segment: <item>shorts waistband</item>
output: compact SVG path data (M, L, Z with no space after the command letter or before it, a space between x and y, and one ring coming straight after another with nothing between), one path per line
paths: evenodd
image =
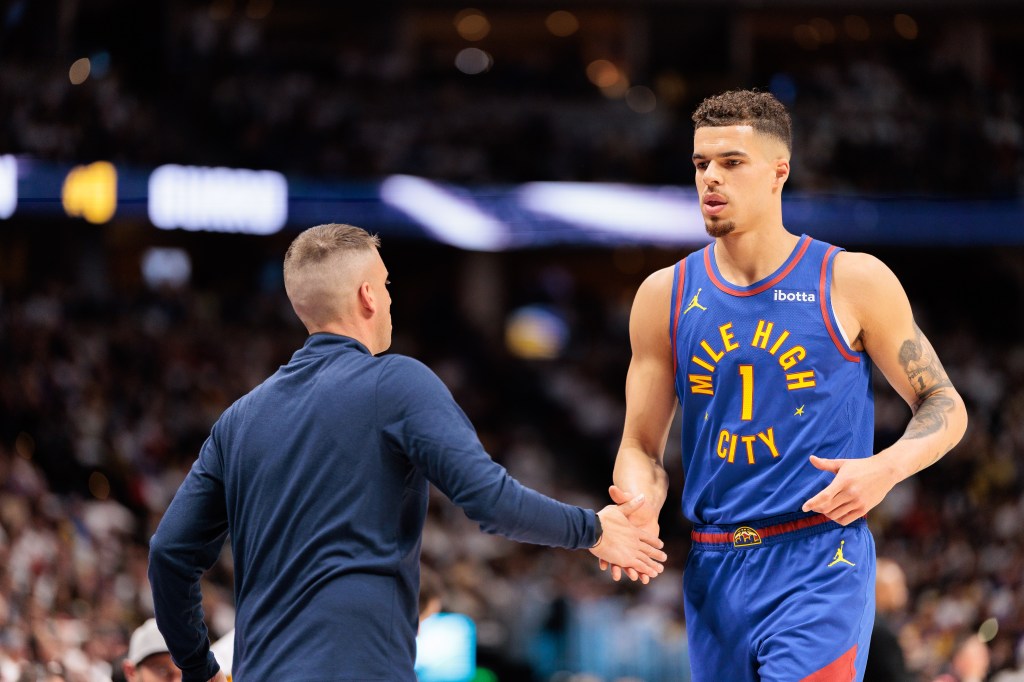
M760 546L782 542L841 528L842 526L824 515L815 513L796 513L767 518L740 524L714 525L695 525L690 535L695 548L710 549L755 548ZM866 520L861 517L846 527L853 527L866 524Z

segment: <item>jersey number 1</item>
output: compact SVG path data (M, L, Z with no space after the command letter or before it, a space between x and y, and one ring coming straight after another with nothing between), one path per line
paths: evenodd
M746 421L752 420L753 404L753 365L739 365L739 372L742 382L742 389L741 420Z

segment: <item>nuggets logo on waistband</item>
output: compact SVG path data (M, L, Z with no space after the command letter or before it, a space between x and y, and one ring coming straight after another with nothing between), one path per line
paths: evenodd
M757 531L752 528L744 526L735 530L733 534L733 541L734 547L745 547L759 545L763 542Z

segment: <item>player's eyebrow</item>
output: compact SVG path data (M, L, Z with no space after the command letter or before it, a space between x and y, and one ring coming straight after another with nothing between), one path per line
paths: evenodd
M740 157L749 158L749 154L738 150L730 150L713 155L719 158L730 157ZM692 156L692 160L704 160L708 158L704 155L695 151Z

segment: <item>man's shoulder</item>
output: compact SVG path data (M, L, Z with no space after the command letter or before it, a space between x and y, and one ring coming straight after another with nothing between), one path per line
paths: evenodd
M634 305L644 306L649 305L660 306L664 303L670 301L674 282L676 264L651 272L639 286L635 298Z
M666 290L670 291L674 280L676 267L678 263L673 264L656 270L647 276L641 285L641 289L645 288L658 291Z
M835 261L833 276L834 290L842 300L850 301L856 309L878 305L882 301L893 300L899 296L905 297L900 281L893 271L880 259L868 253L844 251L838 254Z
M646 277L639 287L635 296L631 316L631 320L635 323L639 322L645 326L649 324L662 324L663 318L667 319L671 305L675 264L655 271Z
M432 384L443 385L434 371L421 361L410 356L395 353L378 357L380 374L380 385L397 387L403 389L411 384L421 387L426 384Z
M380 369L374 393L376 402L385 420L393 417L449 404L452 400L451 392L436 373L420 360L401 354L391 354L380 357Z
M880 277L895 277L890 268L879 258L869 253L850 251L841 251L836 255L835 266L836 276L860 282L861 281L870 282L876 280Z
M409 371L420 372L424 371L433 373L426 364L419 360L410 356L397 353L390 353L386 355L376 356L381 368L393 371Z

